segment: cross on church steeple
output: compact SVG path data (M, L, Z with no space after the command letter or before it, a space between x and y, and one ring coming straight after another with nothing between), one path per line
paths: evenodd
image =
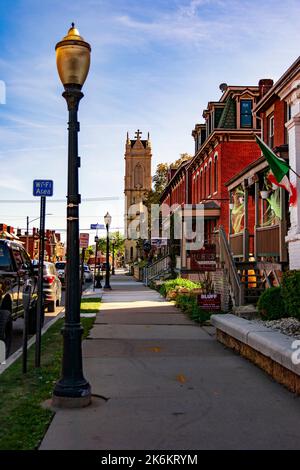
M135 136L137 140L139 139L142 134L142 133L139 129L135 132L136 136Z

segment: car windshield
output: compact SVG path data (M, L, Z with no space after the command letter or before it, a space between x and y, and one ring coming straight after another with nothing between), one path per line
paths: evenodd
M66 265L65 263L56 263L56 269L60 270L64 270Z
M10 271L11 269L11 261L8 248L6 244L0 244L0 270L5 271Z

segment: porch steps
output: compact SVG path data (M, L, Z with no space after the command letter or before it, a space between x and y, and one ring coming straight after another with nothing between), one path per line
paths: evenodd
M264 283L264 279L260 271L257 267L255 262L236 262L236 265L240 280L244 290L244 303L249 304L256 305L260 296L265 289Z

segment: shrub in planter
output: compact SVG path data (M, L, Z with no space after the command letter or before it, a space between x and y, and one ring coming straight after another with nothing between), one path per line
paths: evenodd
M282 281L282 295L285 306L286 312L288 316L292 316L300 319L300 270L292 270L284 273Z
M279 319L285 316L285 306L282 295L282 291L281 287L272 287L265 290L261 295L258 302L257 306L260 314L263 319L268 320L274 320Z
M171 291L175 291L180 289L181 288L185 288L189 290L196 288L197 288L201 285L198 283L196 283L186 279L181 278L177 278L177 279L168 280L161 286L160 290L160 294L166 297L170 290Z
M198 305L197 301L197 297L191 293L189 295L185 294L179 294L176 299L176 306L188 314L191 319L201 324L205 323L206 321L210 319L211 313L204 310Z
M188 294L178 294L176 298L176 306L180 308L184 311L187 311L192 307L190 306L196 304L196 299L194 295Z
M196 305L197 306L193 308L190 314L190 318L195 321L201 324L204 324L206 321L210 320L212 313L207 311L203 310L200 306Z

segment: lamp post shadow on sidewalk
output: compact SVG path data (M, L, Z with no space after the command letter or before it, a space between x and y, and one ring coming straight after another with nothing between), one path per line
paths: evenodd
M109 256L109 226L110 228L112 218L110 214L107 212L108 213L104 216L104 220L106 227L107 234L106 245L106 271L105 284L104 289L107 290L111 290L110 281L110 275Z
M53 394L52 405L59 407L74 408L88 406L91 401L91 389L90 385L83 375L82 356L82 339L83 329L80 322L80 282L79 235L79 206L81 199L78 183L78 169L80 165L80 158L78 154L78 134L80 127L77 119L79 103L84 96L81 90L89 71L91 46L80 36L73 22L68 34L56 46L56 57L58 72L65 90L63 96L66 100L69 113L68 142L68 182L67 205L67 265L65 322L62 332L63 336L62 378L56 383Z

